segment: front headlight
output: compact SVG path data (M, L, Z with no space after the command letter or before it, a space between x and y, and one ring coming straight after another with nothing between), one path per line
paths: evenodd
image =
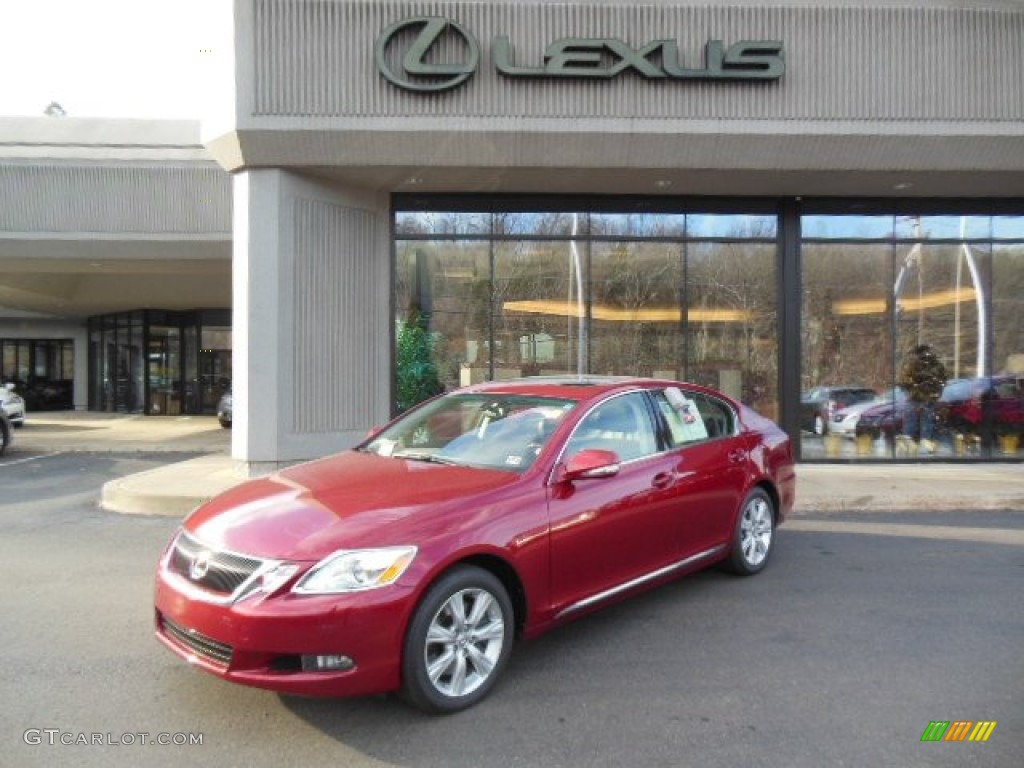
M417 553L417 548L412 546L359 550L342 550L334 553L318 563L298 581L291 591L301 594L315 594L342 593L367 590L389 585L398 579L410 564Z

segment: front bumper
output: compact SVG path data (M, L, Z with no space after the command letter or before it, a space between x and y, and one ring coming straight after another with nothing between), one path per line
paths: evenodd
M155 600L155 635L168 649L197 667L229 681L286 693L313 696L352 696L393 691L400 686L402 636L413 604L412 590L395 585L381 589L343 595L303 596L284 591L275 596L255 595L234 603L224 603L162 566L157 577ZM302 656L344 655L353 660L354 667L344 671L303 671Z

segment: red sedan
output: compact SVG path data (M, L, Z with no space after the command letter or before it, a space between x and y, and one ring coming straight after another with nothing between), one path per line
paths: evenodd
M155 596L157 637L177 655L227 680L294 694L337 696L399 691L412 704L429 712L452 712L473 705L489 693L507 662L515 637L530 638L559 624L679 575L721 562L742 576L757 573L767 565L777 526L793 506L795 478L789 439L775 424L720 393L690 384L642 379L535 379L477 385L441 396L410 411L352 450L248 482L202 505L186 519L159 564Z

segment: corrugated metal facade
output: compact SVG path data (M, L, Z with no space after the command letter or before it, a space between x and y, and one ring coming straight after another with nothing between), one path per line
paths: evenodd
M373 213L299 196L292 202L295 225L295 264L292 301L295 309L291 369L296 391L291 401L291 417L295 434L326 433L363 429L374 416L381 384L371 366L355 362L373 359L379 339L373 314L365 307L367 288L379 282L380 262L367 255L376 252L384 224ZM339 382L346 382L343 396L337 391Z
M259 117L438 117L456 124L464 118L618 118L631 121L673 119L841 121L1021 121L1024 117L1024 14L1020 10L938 7L924 2L918 7L812 7L599 3L329 2L325 0L254 0L252 115ZM639 46L656 39L677 39L690 67L698 67L706 40L774 39L783 41L788 69L781 83L713 83L648 81L627 73L611 81L524 81L500 77L489 64L491 41L497 34L510 36L518 62L536 67L549 43L561 37L612 37ZM439 16L457 20L480 40L484 56L477 73L466 85L434 99L395 88L375 71L372 44L383 28L398 20L421 15Z
M0 164L0 233L97 233L111 235L216 235L227 238L231 232L231 206L230 177L221 169L210 164L204 167L51 164L47 163L23 164Z

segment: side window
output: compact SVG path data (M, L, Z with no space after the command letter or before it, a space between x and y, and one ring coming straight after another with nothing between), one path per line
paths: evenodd
M596 407L580 423L567 444L566 456L570 456L584 449L600 449L614 451L623 462L657 453L657 442L653 426L642 393L631 393L612 398Z
M731 407L716 398L701 394L697 394L694 398L708 431L709 438L719 438L733 435L735 431L735 416Z
M668 425L673 447L730 435L734 433L734 418L731 408L715 398L699 393L684 392L675 388L654 392L656 402Z

